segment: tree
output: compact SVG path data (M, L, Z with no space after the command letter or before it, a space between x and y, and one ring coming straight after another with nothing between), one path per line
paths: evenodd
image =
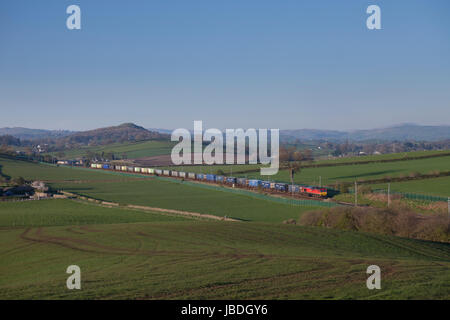
M17 186L19 186L24 185L26 181L25 180L23 177L20 176L12 179L12 183Z
M297 162L289 162L288 169L290 177L291 183L291 185L294 185L294 177L295 173L300 172L301 170L301 163Z

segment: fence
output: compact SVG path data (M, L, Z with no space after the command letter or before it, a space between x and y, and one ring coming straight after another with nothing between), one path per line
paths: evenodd
M401 192L390 191L391 196L392 195L398 195L402 197L403 198L414 200L429 201L434 202L446 202L448 201L448 197L429 195L413 193L409 193ZM372 192L377 193L386 194L389 192L385 189L374 189L376 190L372 190Z

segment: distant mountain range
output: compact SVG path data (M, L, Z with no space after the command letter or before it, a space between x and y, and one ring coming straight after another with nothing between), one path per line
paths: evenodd
M323 140L337 142L350 141L436 141L450 139L450 126L428 126L413 124L403 124L384 128L362 130L346 131L310 129L280 130L280 140L287 141L301 140L305 141L318 140ZM146 129L131 123L125 123L121 125L80 132L64 130L31 129L18 127L10 128L0 128L0 135L10 135L17 138L27 140L48 139L46 138L61 140L67 142L88 144L93 142L98 143L127 141L151 139L169 139L172 130L168 129Z
M365 130L345 131L326 130L310 129L288 130L280 130L280 138L282 141L297 140L325 140L338 142L347 140L352 141L436 141L450 139L450 126L426 126L414 124L403 124L385 128L383 128Z
M67 136L76 132L72 131L66 130L54 130L36 129L32 129L20 127L16 127L8 128L10 127L0 128L0 136L5 135L9 135L20 139L29 140L41 139L54 138L58 138Z

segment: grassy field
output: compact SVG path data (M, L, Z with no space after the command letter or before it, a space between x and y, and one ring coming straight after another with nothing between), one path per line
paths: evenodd
M117 157L122 158L123 154L126 154L127 159L131 159L145 157L161 155L170 154L175 143L168 141L143 141L145 142L125 143L118 143L101 146L93 146L64 151L65 156L62 158L71 159L78 157L86 156L89 151L97 154L105 153L113 153ZM50 153L55 156L59 153Z
M450 170L450 156L445 157L441 157L425 159L394 162L382 163L359 164L355 165L330 167L308 168L301 169L301 172L296 174L294 179L296 183L311 184L317 185L319 182L319 177L322 177L322 184L327 184L331 185L338 181L347 181L351 182L357 180L366 180L387 177L397 177L403 175L407 175L412 172L427 173L437 170L444 171ZM277 175L269 177L260 177L259 172L242 174L244 176L265 179L271 179L277 181L282 181L289 182L290 178L287 170L280 170Z
M173 221L163 222L92 225L86 226L1 229L0 234L0 299L7 299L195 299L325 299L448 299L450 294L450 245L357 233L297 226L235 222ZM382 290L367 290L366 285L366 268L374 263L382 269ZM65 289L66 268L74 263L81 268L82 290Z
M184 218L176 216L170 216L147 212L142 212L130 209L101 207L99 205L64 199L49 199L38 201L8 202L0 202L0 227L49 226L76 225L119 223L123 223L185 220Z
M228 192L205 189L200 184L199 187L149 178L144 180L126 181L119 183L102 182L74 183L57 183L56 188L101 200L122 203L188 211L253 221L280 222L292 218L296 218L304 211L316 208L309 206L302 207L268 201Z
M18 161L0 157L0 174L5 177L10 177L12 178L21 176L27 180L59 180L70 181L101 180L109 176L104 173L99 171L85 170L64 166L59 167L48 164L42 164L25 161Z
M399 182L391 183L391 190L393 191L411 193L418 193L432 195L437 196L450 197L450 177L441 177L439 178L434 178L430 179L418 180L403 182ZM372 188L377 189L387 189L387 184L376 184L371 186Z
M202 185L194 186L182 184L178 180L166 181L148 176L79 168L59 167L22 162L4 161L0 159L0 164L3 172L13 176L21 174L26 179L38 179L51 181L50 185L55 188L106 201L171 209L182 210L255 221L279 222L292 218L297 218L301 213L314 207L302 207L262 200L243 195L234 194L229 192L205 189Z
M433 150L431 151L417 151L397 153L386 154L374 155L370 155L349 157L345 157L329 159L318 160L313 162L313 164L332 164L337 163L356 162L373 161L402 159L406 157L417 157L437 155L445 154L450 152L450 150Z

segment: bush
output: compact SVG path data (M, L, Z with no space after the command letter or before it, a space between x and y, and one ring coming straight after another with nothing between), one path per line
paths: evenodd
M450 242L450 221L446 214L424 215L419 214L405 207L382 209L358 207L336 207L336 208L314 211L305 212L301 217L299 221L299 225L318 226L347 230L359 231L412 238L424 240L444 242Z

